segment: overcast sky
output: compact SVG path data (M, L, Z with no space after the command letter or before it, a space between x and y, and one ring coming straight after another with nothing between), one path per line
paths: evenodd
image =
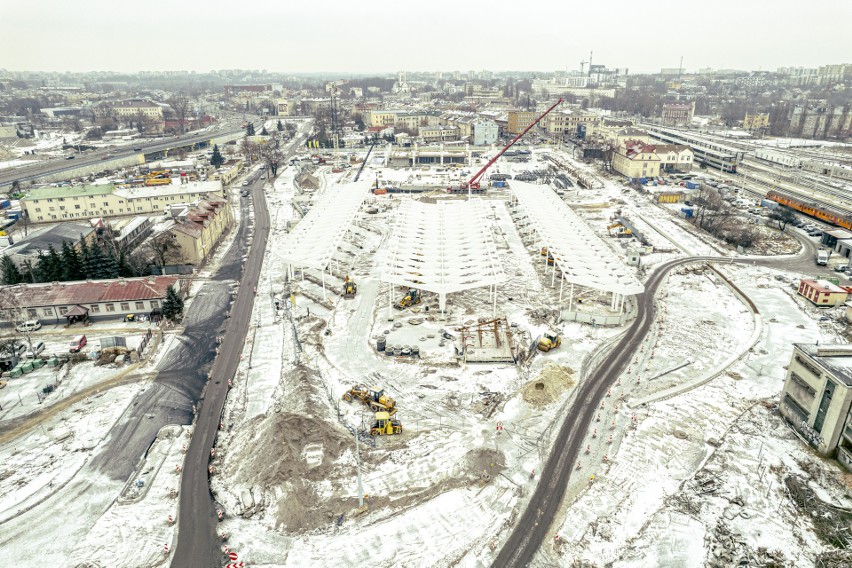
M418 2L399 0L337 0L246 2L215 0L21 0L3 3L3 30L0 34L0 67L11 70L90 71L253 69L299 73L333 71L356 73L437 70L517 70L546 71L574 69L594 51L593 62L611 67L629 67L630 73L657 72L663 67L678 67L681 55L686 71L705 67L772 70L785 66L813 67L831 63L852 63L852 0L717 0L710 2L663 0L644 1L498 0L472 2L461 0L426 0Z

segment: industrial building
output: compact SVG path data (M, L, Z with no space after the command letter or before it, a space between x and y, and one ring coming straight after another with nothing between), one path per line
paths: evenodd
M828 345L794 344L794 351L788 366L786 379L780 397L780 412L806 441L824 456L830 456L836 452L838 460L848 469L852 471L852 424L850 420L850 406L852 402L852 345Z

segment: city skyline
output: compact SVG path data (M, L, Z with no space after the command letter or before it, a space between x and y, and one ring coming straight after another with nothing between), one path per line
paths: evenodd
M663 68L683 67L688 73L703 68L775 71L778 67L813 67L840 62L837 54L852 53L852 41L844 29L852 8L818 1L803 13L791 0L775 2L771 13L761 6L722 0L711 10L693 15L669 0L648 9L620 0L603 5L577 6L541 1L522 11L516 6L459 9L444 0L430 3L431 11L379 0L365 6L333 1L322 14L305 4L268 6L263 12L234 11L231 3L189 1L178 6L159 0L146 3L146 12L158 16L161 25L151 24L135 9L97 0L80 0L72 4L49 0L35 10L23 4L7 7L8 21L15 23L0 40L0 52L15 56L0 62L0 67L10 71L79 72L204 71L219 69L266 69L272 72L378 74L406 71L469 70L549 72L578 70L593 52L592 63L629 69L631 74L658 73ZM778 33L793 24L790 15L795 14L795 29ZM128 30L128 24L142 29L137 33ZM828 9L838 17L825 18Z

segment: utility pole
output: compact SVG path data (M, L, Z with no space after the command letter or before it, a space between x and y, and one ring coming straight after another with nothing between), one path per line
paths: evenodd
M360 449L358 437L358 433L357 429L353 429L355 438L356 446L357 479L358 485L358 494L359 508L362 508L364 504L363 499L364 494L361 470Z

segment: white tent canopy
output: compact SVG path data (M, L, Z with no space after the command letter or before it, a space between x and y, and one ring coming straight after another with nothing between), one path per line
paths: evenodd
M306 215L287 236L278 255L284 262L293 266L306 267L324 271L328 266L331 259L369 193L371 181L361 181L340 186L333 186L327 189Z
M496 250L486 218L489 212L486 204L480 198L466 201L443 201L433 204L410 200L403 201L398 209L390 238L391 250L385 260L381 278L384 282L438 293L441 311L445 310L446 294L484 286L495 286L506 279L498 260Z
M540 240L554 258L563 278L571 283L624 296L638 294L644 291L644 286L632 272L571 208L548 186L514 181L511 186L523 213L528 217Z

